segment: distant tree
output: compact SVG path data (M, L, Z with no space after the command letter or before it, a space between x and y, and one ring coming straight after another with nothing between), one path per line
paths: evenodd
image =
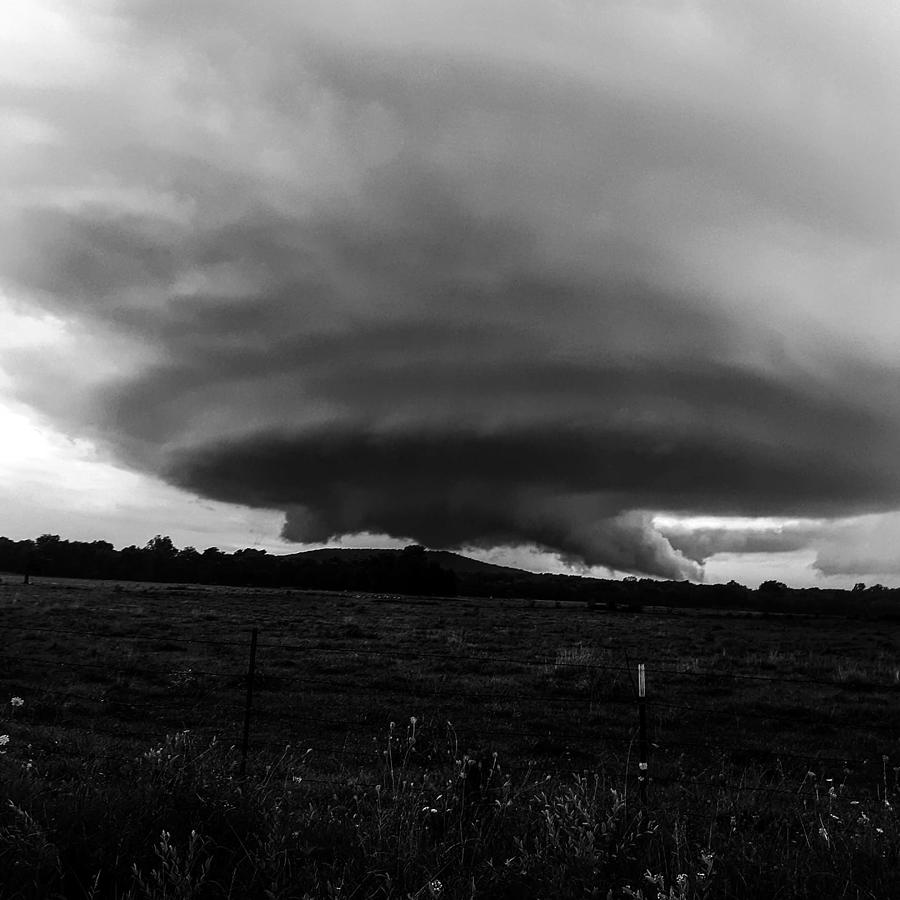
M201 554L193 546L189 546L177 551L176 558L181 572L192 572L194 569L202 560Z
M150 554L146 548L139 548L135 545L128 545L119 552L120 570L117 577L138 580L144 580L150 578L152 574L150 563Z
M412 544L403 548L402 555L405 560L420 560L424 561L426 554L426 549L424 546L417 544Z
M178 551L170 537L157 534L148 542L142 552L145 558L144 579L160 581L170 581L178 579L178 575L174 564L177 558Z
M174 558L178 551L170 537L157 534L146 544L146 549L155 555L166 558Z
M852 591L857 594L866 590L866 586L864 582L860 582L853 585Z
M59 570L64 567L64 560L68 546L68 542L62 542L59 535L53 534L42 534L34 542L34 553L31 559L30 567L37 574L70 574Z
M759 588L759 592L763 594L779 594L787 591L787 587L784 583L774 580L768 580L760 584Z

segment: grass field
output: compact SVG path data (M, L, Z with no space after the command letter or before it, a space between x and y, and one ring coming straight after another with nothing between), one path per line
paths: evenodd
M895 798L900 760L896 707L900 694L900 625L859 620L649 609L641 613L591 610L580 604L319 594L294 591L43 580L28 586L8 575L0 587L0 697L23 699L0 714L0 732L10 735L0 762L7 804L0 827L0 864L10 872L2 897L433 897L892 897L900 894ZM651 778L647 805L638 802L636 664L646 664ZM259 632L246 778L240 775L250 631Z

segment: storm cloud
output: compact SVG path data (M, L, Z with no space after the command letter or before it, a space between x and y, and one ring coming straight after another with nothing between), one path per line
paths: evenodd
M689 559L701 564L718 554L770 554L788 553L809 548L826 528L826 523L819 520L809 521L797 521L784 525L760 527L717 527L691 528L682 524L665 526L660 529L670 544Z
M71 42L86 62L77 71L4 82L1 95L10 123L0 276L9 295L61 318L82 350L70 359L9 358L17 394L71 432L89 436L126 464L213 499L285 511L285 537L306 543L359 532L407 537L434 546L536 545L589 565L677 578L702 578L702 563L715 553L810 547L805 531L742 536L657 529L652 514L804 517L824 536L828 521L900 508L897 262L900 132L896 117L900 20L888 3L864 11L839 3L438 3L257 3L89 3Z

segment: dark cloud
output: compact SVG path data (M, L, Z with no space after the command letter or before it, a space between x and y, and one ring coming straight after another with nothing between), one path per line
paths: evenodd
M286 536L310 542L361 531L413 538L436 546L534 544L590 564L673 577L701 578L701 562L721 552L775 552L807 546L802 531L663 530L654 527L651 511L742 516L839 516L894 509L900 504L898 374L894 359L897 207L885 164L900 145L890 117L883 83L867 96L845 52L839 77L808 44L796 55L768 2L751 15L739 4L527 8L511 22L496 4L424 4L414 12L391 3L338 14L332 4L222 4L131 3L104 24L110 70L67 100L18 89L14 101L54 128L55 139L17 162L24 187L0 215L10 238L0 249L3 282L84 334L82 366L20 359L14 388L73 432L88 433L126 462L211 498L286 511ZM810 10L782 17L795 37L810 20L823 47L842 43Z
M763 508L832 507L858 502L864 486L825 478L805 459L790 460L731 446L716 446L709 433L666 439L661 430L635 431L501 428L492 432L466 432L450 425L430 432L329 429L294 435L256 434L244 441L197 446L179 453L165 474L175 482L220 500L289 510L285 536L298 541L324 541L337 535L365 531L409 535L435 546L526 543L552 548L591 564L673 577L698 576L700 570L686 560L701 562L716 552L796 549L808 543L808 535L661 534L651 527L649 516L628 513L637 507L702 508L723 512Z
M199 448L176 457L168 474L173 481L213 497L254 506L279 506L288 510L284 537L303 542L322 542L339 535L369 531L412 536L433 546L534 544L550 548L585 563L680 578L700 576L700 569L674 550L652 527L649 515L623 511L614 491L602 493L602 482L585 471L586 460L592 456L592 443L588 435L550 436L544 433L463 434L450 431L436 434L370 435L355 433L322 433L296 437L258 436L239 446Z

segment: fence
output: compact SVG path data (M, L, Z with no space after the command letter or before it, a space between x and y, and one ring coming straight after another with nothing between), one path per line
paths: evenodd
M717 671L640 661L596 659L589 650L526 656L520 653L473 651L452 644L442 651L358 645L349 625L339 626L332 638L298 638L274 626L242 628L230 640L174 631L155 636L111 627L63 628L50 625L0 623L0 686L25 701L0 728L10 732L10 751L26 743L52 753L66 734L72 747L114 762L182 728L221 737L240 753L240 776L288 743L308 748L320 761L307 783L372 785L386 742L398 728L418 730L416 758L423 766L435 762L447 741L474 754L499 752L506 770L564 771L617 763L631 769L645 804L652 786L707 784L718 765L714 783L724 789L797 795L797 787L787 787L787 772L797 773L802 785L812 769L821 781L836 776L862 793L887 790L887 757L895 753L897 735L888 709L897 684L751 672ZM839 712L799 707L782 695L767 707L757 695L741 696L741 685L827 697L847 691L876 701L884 716L858 721L854 702L846 698ZM816 748L797 744L797 733L813 729ZM742 767L756 773L750 780L733 780ZM820 746L830 728L839 747ZM747 739L766 727L765 741Z

